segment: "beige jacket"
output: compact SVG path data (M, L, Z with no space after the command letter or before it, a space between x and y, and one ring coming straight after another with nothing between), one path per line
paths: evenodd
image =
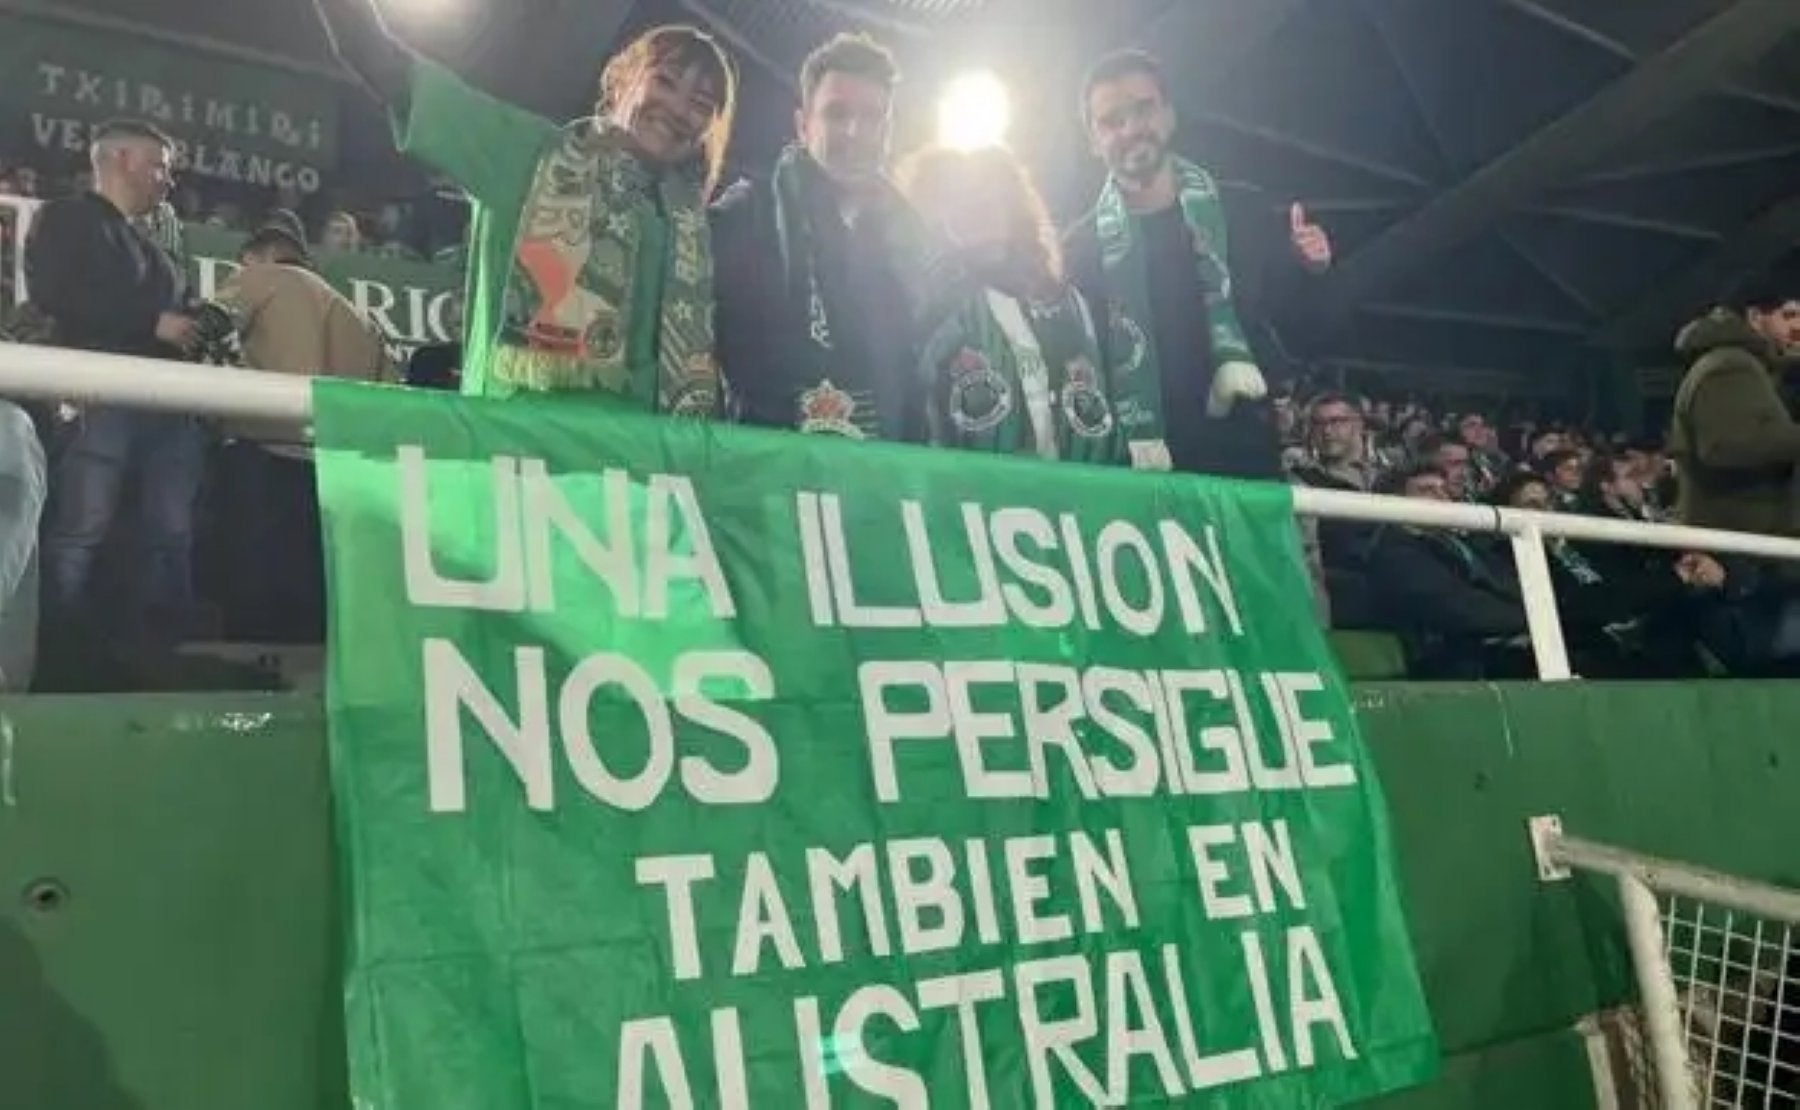
M229 306L238 322L245 365L254 369L310 376L327 376L373 381L390 379L388 358L379 332L357 315L351 303L314 272L296 265L261 262L244 266L222 291L220 299ZM227 423L225 430L229 437L255 440L273 448L304 444L306 438L295 428L271 422L241 420Z

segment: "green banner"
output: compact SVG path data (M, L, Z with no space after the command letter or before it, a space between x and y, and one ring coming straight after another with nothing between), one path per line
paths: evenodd
M500 403L323 381L314 392L331 600L329 693L334 793L348 902L347 1007L355 1102L368 1107L500 1108L1204 1105L1281 1108L1348 1103L1427 1078L1438 1056L1397 894L1385 809L1348 697L1312 612L1287 490L676 422L535 398Z
M320 273L353 304L361 315L382 331L392 355L401 360L415 348L424 344L454 342L460 337L460 301L462 275L452 267L360 252L338 253L319 251L314 257ZM203 224L190 224L185 227L184 246L197 296L210 299L235 270L245 234Z
M310 194L337 160L337 93L331 81L272 66L257 65L156 39L39 17L0 12L0 133L13 141L7 144L75 154L85 150L92 124L123 116L151 120L176 138L179 169L208 177L263 186L292 186Z

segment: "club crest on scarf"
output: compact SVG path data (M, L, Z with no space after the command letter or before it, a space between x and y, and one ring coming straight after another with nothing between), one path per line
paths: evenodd
M856 424L857 401L851 394L835 386L828 378L803 393L800 398L800 431L806 434L838 435L854 439L865 439L865 432Z
M1071 360L1066 367L1066 379L1062 390L1061 407L1072 432L1081 438L1100 439L1112 433L1114 426L1113 413L1100 386L1098 372L1090 360L1084 357Z
M1008 382L993 366L987 357L973 347L964 347L951 363L948 413L956 427L964 433L981 433L996 427L1012 413L1014 406L1013 390Z
M542 153L523 204L492 371L495 379L514 389L548 391L597 389L630 396L652 411L697 413L708 397L716 406L722 391L712 359L712 290L709 233L698 181L685 174L653 174L631 152L626 140L613 129L584 120L561 131ZM637 270L641 251L666 251L668 277L660 289L638 289ZM654 357L632 358L629 336L654 327ZM664 220L669 230L666 243L646 231Z
M697 351L689 355L684 364L682 374L667 407L669 414L677 417L710 418L722 410L720 385L722 377L716 360L710 352Z
M1121 301L1115 300L1109 304L1110 338L1112 349L1119 353L1114 372L1121 376L1131 376L1142 368L1148 347L1148 338L1142 327L1133 319L1125 305Z

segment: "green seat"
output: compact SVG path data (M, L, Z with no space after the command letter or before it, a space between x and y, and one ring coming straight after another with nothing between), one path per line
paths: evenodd
M1406 664L1402 644L1397 636L1386 632L1351 630L1329 630L1329 642L1348 679L1352 681L1389 681L1403 679L1406 675Z

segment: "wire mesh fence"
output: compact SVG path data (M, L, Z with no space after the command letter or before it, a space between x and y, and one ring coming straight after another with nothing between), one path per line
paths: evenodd
M1800 1106L1800 930L1794 923L1752 915L1691 897L1667 896L1660 898L1668 967L1676 987L1689 1068L1699 1105L1716 1107L1770 1108Z

